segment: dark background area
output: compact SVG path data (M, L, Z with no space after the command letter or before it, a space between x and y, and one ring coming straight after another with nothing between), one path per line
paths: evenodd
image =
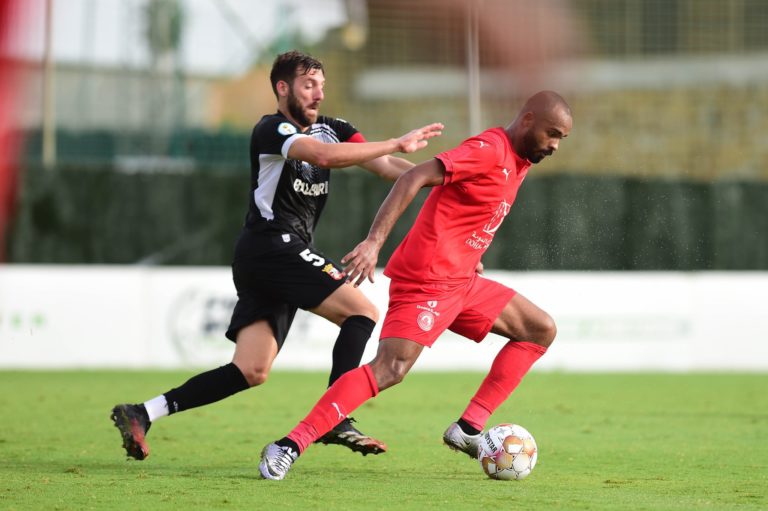
M535 166L523 185L513 207L483 261L487 268L514 270L768 270L768 184L752 182L696 182L568 175L535 176ZM53 171L30 167L23 175L20 205L11 230L8 256L11 263L227 265L247 207L249 195L249 171L245 166L238 171L197 170L181 173L121 173L108 168L61 167ZM377 209L391 185L359 169L334 172L331 184L331 194L316 234L316 246L328 256L338 260L364 238ZM398 223L381 253L380 264L384 262L410 226L427 192L423 190Z

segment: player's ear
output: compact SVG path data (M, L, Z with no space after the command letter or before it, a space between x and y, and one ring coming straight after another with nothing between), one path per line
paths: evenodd
M523 119L523 125L528 128L532 126L533 126L535 118L534 113L530 111L529 111L524 114Z
M276 89L278 93L278 96L287 96L289 92L290 88L289 84L283 80L279 80L276 85Z

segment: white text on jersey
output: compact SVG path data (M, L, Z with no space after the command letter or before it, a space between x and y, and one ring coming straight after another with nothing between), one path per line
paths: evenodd
M319 183L310 184L305 182L300 179L296 179L293 186L295 191L305 195L312 196L316 196L328 194L328 181L323 182Z

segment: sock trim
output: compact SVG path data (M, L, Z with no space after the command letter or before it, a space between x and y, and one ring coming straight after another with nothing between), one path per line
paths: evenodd
M348 323L355 324L359 324L359 326L363 327L372 331L375 327L375 321L368 317L363 315L353 315L348 317L344 320L340 326L341 327Z
M471 436L475 436L483 432L479 430L472 425L463 418L458 418L457 424L464 434Z
M165 395L161 395L144 402L143 404L150 422L153 422L158 419L166 416L170 413L167 400Z
M372 393L372 397L376 397L378 395L379 391L378 385L369 364L362 365L362 367L367 378Z

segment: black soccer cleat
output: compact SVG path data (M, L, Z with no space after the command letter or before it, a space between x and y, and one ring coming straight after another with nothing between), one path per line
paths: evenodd
M149 456L149 448L145 441L145 437L151 425L151 423L142 405L128 404L121 404L114 407L110 417L116 427L119 429L127 455L137 460L143 460Z
M378 454L386 452L387 448L386 444L372 437L363 434L351 424L356 420L348 416L327 433L315 441L315 443L343 445L355 452L360 452L364 456L368 454Z

